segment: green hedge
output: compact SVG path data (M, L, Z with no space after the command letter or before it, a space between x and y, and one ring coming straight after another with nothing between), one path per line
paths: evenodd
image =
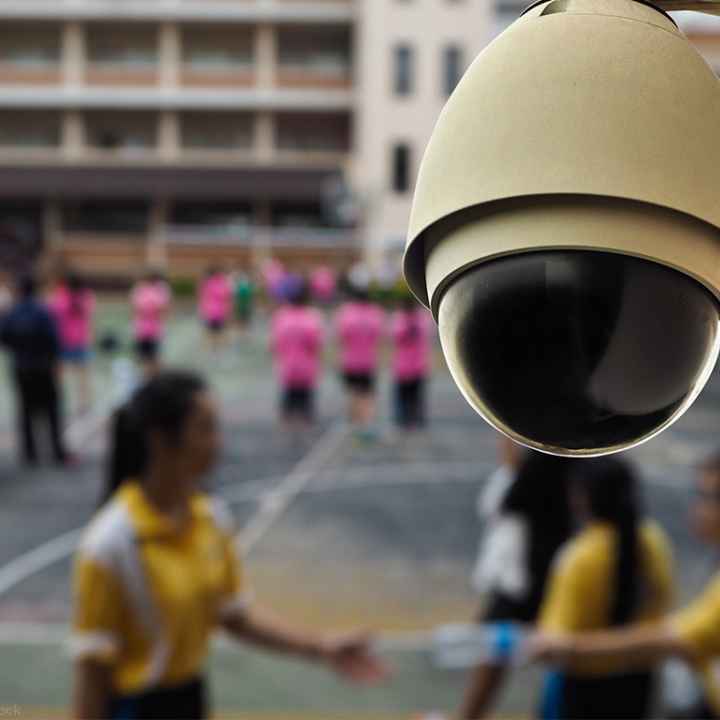
M174 298L184 299L193 298L196 296L197 288L197 279L186 277L175 277L170 279L170 283Z

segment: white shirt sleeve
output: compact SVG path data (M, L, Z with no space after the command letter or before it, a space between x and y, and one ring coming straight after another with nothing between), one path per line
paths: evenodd
M472 585L478 593L487 593L493 591L499 591L512 598L522 599L526 594L529 587L527 561L528 530L526 521L517 515L508 514L500 516L493 520L482 540L472 578Z
M477 503L477 512L481 520L486 521L498 515L501 511L501 505L515 477L515 471L511 468L505 465L501 465L489 476L487 482L478 496Z

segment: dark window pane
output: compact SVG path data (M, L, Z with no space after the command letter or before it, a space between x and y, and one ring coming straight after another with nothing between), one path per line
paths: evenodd
M400 144L393 147L392 168L392 186L394 191L398 193L404 193L409 190L410 180L409 173L410 159L410 150L408 146L404 144Z
M462 75L463 69L463 63L462 50L456 46L447 46L444 51L444 74L444 93L449 96L455 89Z
M253 213L251 204L240 202L233 203L229 202L206 203L198 202L177 203L173 208L171 215L171 224L183 226L197 226L209 228L227 228L252 224Z
M126 201L124 202L84 202L66 205L63 209L63 229L70 232L129 233L145 233L148 226L148 204L143 201Z
M319 203L297 204L286 203L273 206L271 210L271 221L273 226L280 227L318 227L323 225L322 207Z
M404 45L400 45L395 48L394 57L394 90L397 95L407 95L413 92L414 84L414 54L411 47Z

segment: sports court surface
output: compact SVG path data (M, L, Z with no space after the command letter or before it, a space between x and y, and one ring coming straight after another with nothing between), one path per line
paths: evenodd
M217 642L213 652L210 674L216 712L224 717L282 720L317 718L410 718L423 711L452 709L457 703L464 683L463 673L435 669L427 652L416 646L416 633L442 623L470 620L478 603L468 583L481 529L474 502L494 464L494 433L467 407L438 359L430 394L431 424L427 432L404 439L385 432L378 442L358 442L343 427L343 396L330 357L319 398L320 420L316 429L302 437L289 437L276 426L276 397L262 321L218 362L205 351L200 328L189 309L173 317L166 356L170 364L195 367L209 374L223 406L225 455L210 484L233 506L239 530L238 540L246 549L246 571L258 601L289 620L319 628L367 628L384 640L396 672L394 682L377 689L359 691L345 686L320 669ZM82 458L78 468L65 472L48 467L20 472L15 464L11 396L4 367L0 381L0 704L1 717L62 717L66 713L71 669L63 647L68 615L71 556L80 531L92 514L100 491L106 420L114 395L110 360L97 357L95 373L96 404L89 415L68 417L70 439ZM715 447L720 400L720 379L716 374L695 406L673 428L631 453L643 468L646 504L674 540L682 598L695 593L712 569L712 559L689 536L686 523L693 464ZM510 716L521 716L533 708L537 673L521 671L503 697L503 711ZM98 325L126 333L127 321L122 303L105 303ZM384 374L380 388L381 426L390 430L390 379Z

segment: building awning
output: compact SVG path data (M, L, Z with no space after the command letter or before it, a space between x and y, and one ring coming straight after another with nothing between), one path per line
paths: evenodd
M60 199L121 198L125 199L158 198L185 200L249 200L260 199L294 201L320 201L331 183L343 175L338 167L322 168L275 167L211 168L194 166L144 167L113 166L72 167L38 166L0 166L0 199L37 199L50 197Z

